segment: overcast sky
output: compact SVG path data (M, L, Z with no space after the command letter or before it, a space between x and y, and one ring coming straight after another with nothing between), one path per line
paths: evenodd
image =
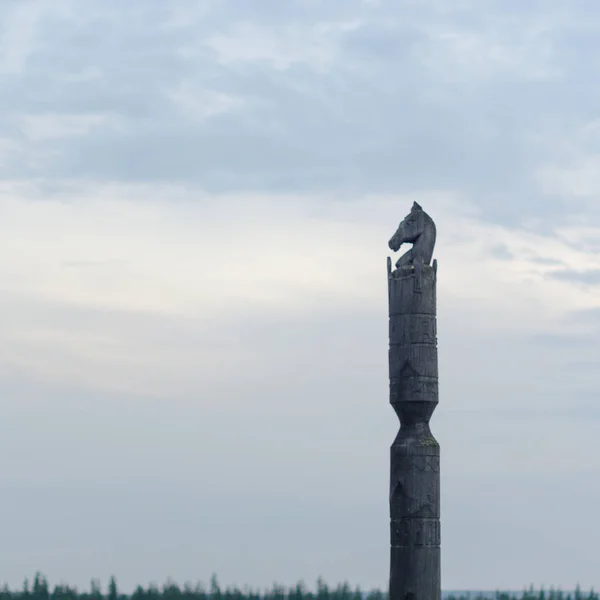
M600 394L600 3L580 0L196 0L0 0L0 577L15 587L39 568L51 580L81 585L114 574L125 590L139 583L208 579L214 570L222 583L259 586L317 579L386 588L389 566L389 449L399 425L388 402L386 242L416 199L437 222L440 402L430 425L442 448L442 564L444 589L520 589L523 585L600 586Z

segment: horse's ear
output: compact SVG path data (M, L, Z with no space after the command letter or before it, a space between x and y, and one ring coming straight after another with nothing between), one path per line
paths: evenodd
M421 211L423 210L421 206L415 201L413 204L412 209L410 210L415 211Z

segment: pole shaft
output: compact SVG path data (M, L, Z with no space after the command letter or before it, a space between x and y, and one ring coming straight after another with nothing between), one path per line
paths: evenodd
M440 535L440 446L430 432L429 421L438 402L438 373L436 317L436 266L423 265L417 272L413 266L402 267L391 273L388 263L389 321L389 357L390 401L400 421L400 430L391 447L390 458L390 539L391 543L390 564L389 600L441 600Z

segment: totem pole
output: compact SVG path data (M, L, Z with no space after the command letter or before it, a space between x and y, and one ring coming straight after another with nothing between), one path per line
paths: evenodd
M391 270L391 258L387 258L389 309L389 358L390 402L400 420L400 430L391 447L390 514L391 546L389 600L441 600L440 543L440 446L430 432L429 424L430 418L438 402L438 375L436 325L436 284L437 262L431 262L436 236L435 224L429 215L415 202L410 212L402 222L389 242L390 250L397 251L403 243L413 243L412 247L396 263L396 270Z

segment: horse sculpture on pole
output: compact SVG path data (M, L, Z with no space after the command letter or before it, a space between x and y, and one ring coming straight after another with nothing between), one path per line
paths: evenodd
M402 221L388 243L389 248L395 252L399 250L403 243L412 243L413 247L403 254L395 264L397 269L407 266L414 266L418 276L423 265L430 265L436 240L436 227L434 221L422 208L418 203L414 202L410 212ZM432 267L436 270L437 265L435 260Z
M390 402L400 421L400 429L390 449L390 573L389 600L441 600L440 453L440 448L429 427L429 421L438 403L438 373L436 305L437 262L431 263L436 236L435 223L416 201L389 241L390 250L396 251L405 243L413 243L412 248L402 255L396 263L396 270L391 270L391 258L387 257L389 310L389 362Z

